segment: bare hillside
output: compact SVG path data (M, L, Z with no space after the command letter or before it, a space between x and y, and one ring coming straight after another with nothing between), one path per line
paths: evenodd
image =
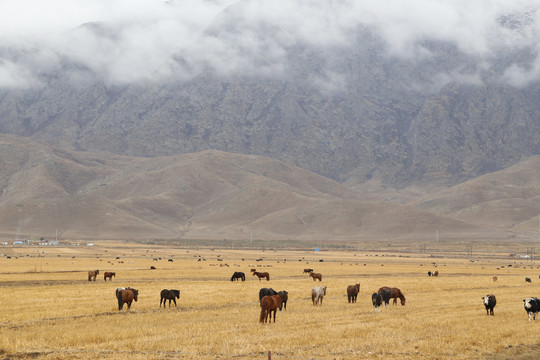
M487 227L502 229L512 229L518 231L524 230L537 232L539 227L538 216L540 212L540 156L534 156L504 170L488 174L449 188L435 195L428 196L422 200L411 204L420 209L458 219L469 221Z
M58 230L63 238L147 239L162 238L246 239L253 234L258 238L271 239L343 239L349 240L372 237L408 237L420 234L432 233L434 228L443 229L449 233L482 232L482 228L462 220L432 213L409 206L387 202L367 201L360 193L334 181L277 160L259 156L243 155L214 151L154 158L125 157L106 154L61 151L17 137L2 135L0 139L2 150L0 154L1 171L0 224L5 237L50 237Z

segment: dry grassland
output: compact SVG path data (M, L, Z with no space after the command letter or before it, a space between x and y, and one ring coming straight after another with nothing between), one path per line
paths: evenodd
M39 257L0 258L0 359L172 359L267 359L270 350L274 359L356 359L360 358L431 359L466 359L487 357L497 352L538 343L540 321L528 321L521 299L540 295L540 270L532 263L524 263L518 268L499 268L512 260L484 260L472 262L464 259L436 259L440 277L427 277L427 271L434 269L428 256L393 257L355 252L326 252L202 250L169 249L154 247L147 251L145 247L107 244L92 249L95 253L74 249L55 250ZM278 312L276 324L259 324L258 291L262 286L290 292L287 310ZM374 314L371 304L371 294L383 285L399 287L407 298L407 306L395 305ZM130 311L118 311L114 292L118 286L131 286L140 290L139 300ZM162 288L180 288L181 295L178 308L159 309L159 293ZM311 287L322 284L329 288L322 306L313 307L310 297ZM86 281L89 269L118 272L112 282L104 282L102 273L96 282ZM493 316L487 316L480 297L489 293L496 294L498 303ZM357 304L347 304L346 286L358 282L362 285ZM260 266L271 274L271 281L259 281L251 274L249 265ZM301 271L309 266L323 274L323 283L315 282ZM246 272L246 282L230 282L233 271ZM14 249L11 256L35 253L39 250ZM524 276L532 277L532 284L525 283ZM498 282L493 282L492 275L498 275ZM199 255L207 261L197 261Z

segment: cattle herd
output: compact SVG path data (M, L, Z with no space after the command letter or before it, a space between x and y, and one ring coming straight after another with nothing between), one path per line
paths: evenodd
M260 318L260 323L271 322L272 314L275 323L276 311L286 309L286 305L288 300L288 292L283 290L278 292L271 288L261 288L259 292L259 302L261 309ZM380 312L382 305L388 306L390 299L393 299L393 305L397 304L398 297L403 305L405 305L405 297L400 289L383 286L376 292L372 293L371 300L372 300L373 312ZM122 310L124 303L130 308L133 300L137 302L138 290L130 287L116 288L115 296L118 301L119 310ZM523 299L525 309L529 320L539 318L540 306L540 299L533 297ZM169 302L169 309L172 301L177 306L176 299L180 299L180 290L172 289L163 289L160 294L160 304L165 308L167 299ZM314 306L322 305L324 296L327 294L327 286L317 286L312 288L311 293L311 298ZM487 315L494 315L494 309L497 303L496 296L491 294L481 297L486 310ZM360 284L354 284L347 287L346 292L349 303L356 303L357 297L360 290ZM315 280L322 281L322 274L315 273L313 269L307 268L302 273L306 273ZM234 272L230 281L238 280L245 281L245 274L242 272ZM100 270L90 270L88 273L88 281L95 281ZM259 273L252 269L253 275L257 275L259 279L264 278L269 281L270 277L268 273ZM104 280L111 280L117 274L113 272L104 272ZM439 276L438 271L433 272L429 271L427 276ZM525 278L525 282L531 282L530 278ZM497 281L496 275L492 281Z

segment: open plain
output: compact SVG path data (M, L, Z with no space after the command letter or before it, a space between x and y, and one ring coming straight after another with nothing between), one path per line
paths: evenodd
M536 262L507 257L509 254L488 250L464 256L383 250L331 250L324 251L275 249L257 250L171 247L118 242L98 242L92 247L2 247L0 261L0 359L171 359L269 359L269 352L272 359L333 359L382 358L413 359L530 358L538 354L538 321L528 321L523 305L523 298L540 295L540 270ZM259 324L258 291L263 287L289 291L287 309L277 313L276 323ZM383 285L401 288L406 297L406 306L391 305L374 314L370 295ZM139 298L129 310L118 311L115 288L129 286L139 289ZM160 292L164 288L181 290L178 307L159 308ZM313 306L310 297L312 286L328 286L322 306ZM487 316L480 297L492 293L498 298L494 316ZM361 283L357 304L347 304L346 287L355 283ZM310 267L324 275L322 282L315 282L302 271ZM253 268L270 272L270 281L260 281L249 271ZM229 281L235 270L246 273L246 282ZM87 281L87 271L100 269L97 281ZM111 283L103 279L103 271L117 272ZM439 271L439 277L428 277L427 272ZM525 277L532 278L532 283L525 283Z

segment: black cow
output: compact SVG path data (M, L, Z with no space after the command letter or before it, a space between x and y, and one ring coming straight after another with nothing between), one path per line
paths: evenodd
M383 301L383 298L381 294L379 293L373 293L372 296L372 302L374 310L374 312L375 312L377 308L380 313L380 308Z
M531 279L527 277L526 276L525 281L531 283Z
M495 295L489 294L483 297L482 297L484 305L486 309L487 315L494 315L494 308L496 304L496 299Z
M531 320L531 313L534 321L538 315L537 315L540 310L540 301L539 299L535 297L530 297L532 298L527 298L523 300L524 302L524 307L527 312L529 321Z

